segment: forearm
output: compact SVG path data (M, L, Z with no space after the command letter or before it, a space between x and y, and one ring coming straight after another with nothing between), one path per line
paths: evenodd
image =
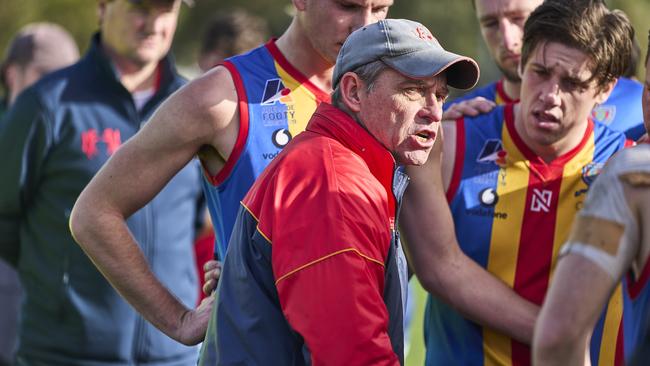
M586 365L591 364L588 352L588 343L589 339L587 335L577 338L568 339L555 336L551 334L541 334L536 330L533 348L533 365L555 366Z
M538 365L583 365L590 335L602 311L603 307L617 282L604 270L594 263L580 255L570 253L559 259L553 279L547 294L535 328L533 347L533 357Z
M127 227L123 217L116 214L108 214L104 211L101 217L82 207L75 206L71 217L70 226L75 239L101 272L118 292L146 319L163 332L174 339L180 340L179 330L182 317L188 310L159 282L151 271L146 260Z
M430 264L429 271L421 270L422 277L416 271L425 289L439 297L450 304L465 317L484 326L494 329L522 342L531 345L535 322L539 309L536 305L517 295L514 290L499 280L462 253L458 253L452 257Z

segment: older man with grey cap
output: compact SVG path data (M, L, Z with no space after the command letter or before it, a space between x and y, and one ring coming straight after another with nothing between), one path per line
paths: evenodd
M403 340L402 319L407 276L406 263L396 230L397 211L408 179L399 166L425 163L435 140L449 86L465 89L474 86L480 70L473 60L445 51L424 25L407 20L383 20L351 33L340 51L333 77L334 91L331 104L322 103L312 117L305 132L293 139L257 180L242 202L226 256L202 360L204 364L268 364L289 365L320 364L343 365L395 365L403 363Z

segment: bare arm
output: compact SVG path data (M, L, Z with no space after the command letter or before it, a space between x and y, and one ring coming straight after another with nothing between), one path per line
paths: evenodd
M75 239L103 274L124 298L142 315L167 335L185 344L195 344L203 339L209 316L211 298L194 311L185 308L155 277L138 247L126 224L126 218L145 205L164 187L175 174L187 164L198 151L211 148L226 157L234 144L238 123L236 111L236 93L230 76L224 68L218 68L199 79L189 84L170 97L158 110L142 130L120 148L91 181L78 198L71 215L70 226ZM217 163L212 167L222 166Z
M409 167L408 172L411 182L407 190L401 217L401 228L407 242L410 262L425 289L449 303L469 319L481 324L500 331L522 342L531 343L538 307L515 294L513 290L486 271L462 252L456 240L453 220L445 196L441 171L441 139L437 140L427 163L421 167ZM449 146L445 146L445 160L453 162L453 154L454 148L452 139ZM456 134L452 124L445 123L445 137ZM450 169L452 164L445 162L445 169ZM431 229L422 231L422 227Z
M588 352L588 345L593 327L597 321L602 309L615 285L614 281L607 272L591 261L579 255L570 254L560 260L555 273L553 282L548 292L535 329L533 352L534 365L585 365L590 363Z

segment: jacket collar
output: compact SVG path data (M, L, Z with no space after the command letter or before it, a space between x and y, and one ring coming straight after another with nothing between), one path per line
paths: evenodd
M106 80L110 80L113 85L127 92L119 80L118 73L109 57L104 51L101 44L101 32L96 32L92 37L90 46L83 61L92 67L97 68ZM174 82L178 75L172 57L168 54L159 62L158 71L160 76L159 85L156 91L156 95L162 93L167 96L174 86Z
M362 158L375 178L384 186L387 191L393 193L393 179L396 168L396 163L390 152L383 146L365 129L347 113L323 101L316 110L306 129L307 130L325 136L330 137L338 141Z

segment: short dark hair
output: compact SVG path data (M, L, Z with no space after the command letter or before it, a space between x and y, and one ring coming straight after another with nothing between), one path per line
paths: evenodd
M591 80L595 80L597 86L601 91L611 82L622 75L628 67L633 46L634 30L627 16L621 10L609 10L603 0L546 0L532 12L525 24L521 60L521 65L525 66L534 49L538 46L548 42L557 42L584 52L590 57L592 76Z
M259 17L249 13L242 9L233 9L231 11L217 15L209 24L204 33L201 44L200 53L205 54L218 50L224 57L228 57L246 52L258 46L262 43L268 40L270 34L268 25L265 19Z
M631 78L635 77L637 72L639 61L641 56L641 52L639 44L635 37L633 40L631 53L630 56L630 60L627 68L622 75L624 77Z
M380 60L378 60L373 62L360 66L354 70L352 72L358 75L361 80L366 84L366 89L369 93L373 88L375 82L381 73L390 67ZM332 104L340 109L345 109L341 99L340 82L332 93L331 98Z

